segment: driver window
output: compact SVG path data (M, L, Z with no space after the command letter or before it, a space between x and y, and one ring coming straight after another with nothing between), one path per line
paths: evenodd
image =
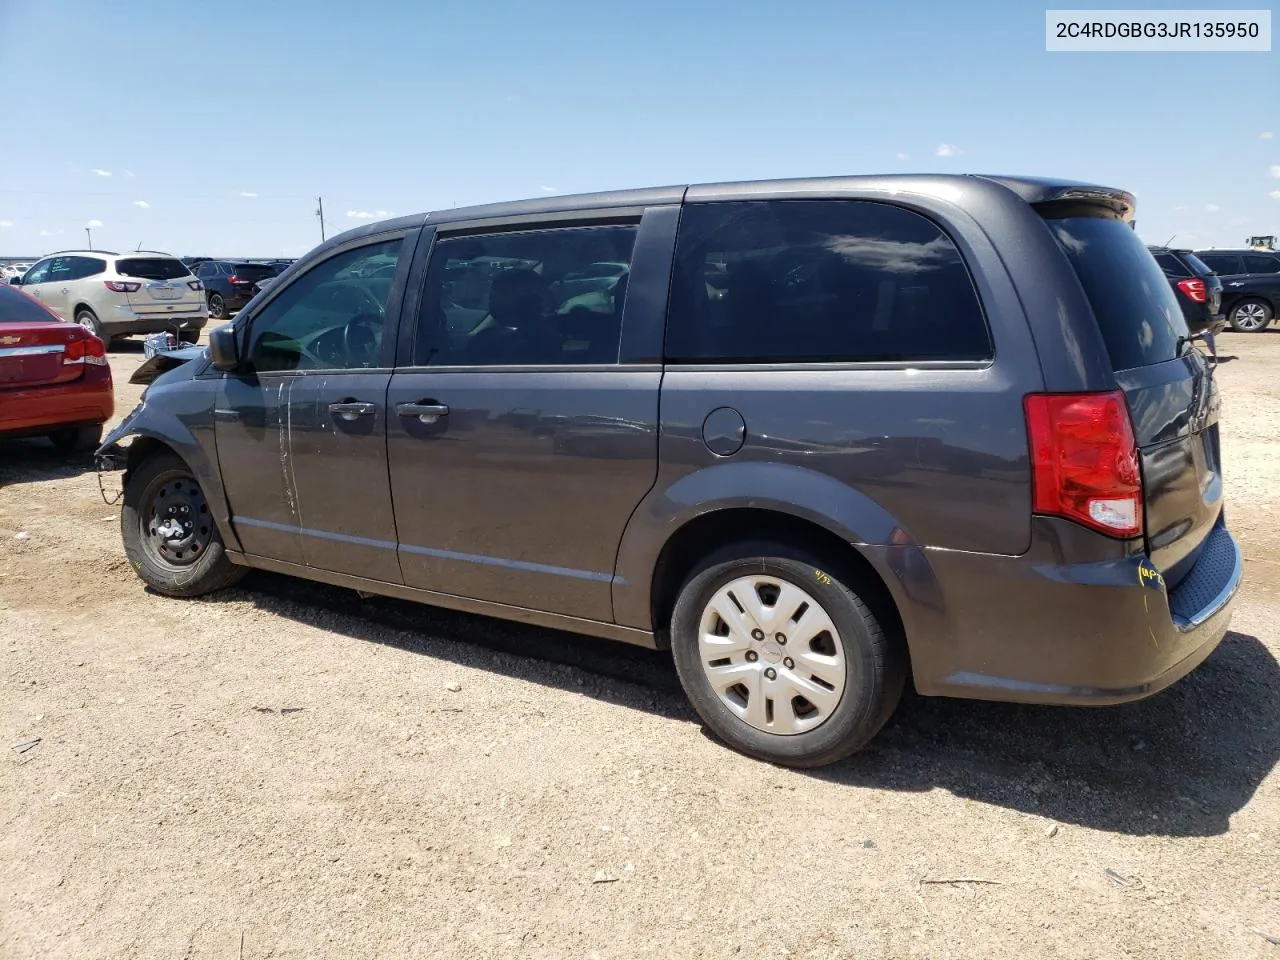
M322 262L301 275L252 318L248 358L251 369L259 373L319 369L366 369L381 365L385 313L403 241L399 238L343 252Z
M27 285L42 283L47 281L49 271L53 261L50 259L38 263L28 271L23 279L23 283Z

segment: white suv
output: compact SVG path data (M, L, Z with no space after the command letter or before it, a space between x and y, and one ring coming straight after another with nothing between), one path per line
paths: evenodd
M121 255L106 251L62 251L37 261L21 278L10 281L41 300L64 319L73 320L108 343L115 336L172 331L184 342L195 343L209 316L203 285L176 256L146 250Z

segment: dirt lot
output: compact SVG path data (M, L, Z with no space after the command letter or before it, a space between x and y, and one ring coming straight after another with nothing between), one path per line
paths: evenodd
M1280 333L1223 336L1224 441L1230 518L1248 558L1246 592L1227 641L1196 674L1144 703L1098 710L1035 708L909 698L871 750L816 775L777 769L736 756L701 733L663 656L257 574L223 596L187 603L146 594L122 558L115 507L104 506L89 466L62 464L38 442L0 445L0 725L3 729L0 957L185 957L798 957L1280 957L1280 525ZM124 382L142 355L132 343L113 352L121 416L139 393Z

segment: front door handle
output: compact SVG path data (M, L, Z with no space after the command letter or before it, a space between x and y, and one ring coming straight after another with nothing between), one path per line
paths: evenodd
M448 415L450 411L448 405L432 402L422 402L420 403L406 403L398 404L395 409L397 415L403 418L416 418L423 424L435 424L440 418Z
M351 401L329 403L328 411L346 421L354 421L363 416L372 416L377 412L377 407L374 403Z

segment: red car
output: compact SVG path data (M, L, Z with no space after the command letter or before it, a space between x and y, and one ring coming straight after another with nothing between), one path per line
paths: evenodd
M0 438L35 436L47 436L62 453L84 452L98 447L104 423L113 413L114 402L112 378L103 342L77 324L64 321L38 301L8 284L0 284Z

